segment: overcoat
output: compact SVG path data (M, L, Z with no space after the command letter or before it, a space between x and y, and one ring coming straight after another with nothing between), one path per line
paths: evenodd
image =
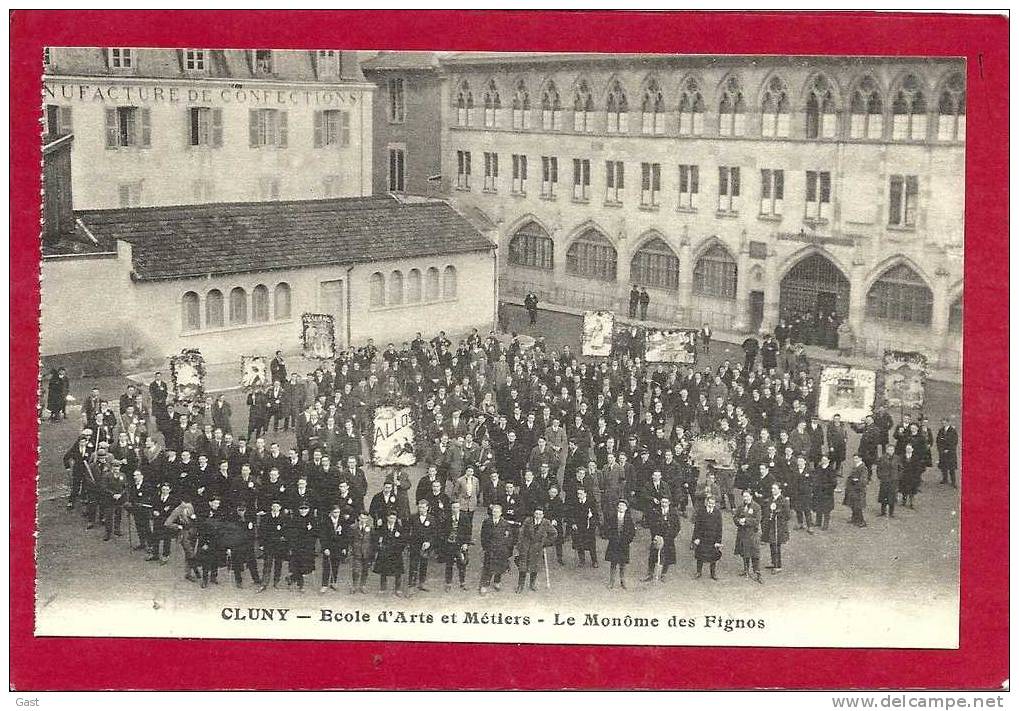
M291 517L289 529L286 534L287 543L290 550L289 563L289 568L292 574L308 574L315 570L316 546L318 535L318 528L313 517L309 514L304 516L297 514Z
M649 512L649 531L653 542L658 535L663 539L661 551L660 562L663 566L675 564L677 557L675 540L681 529L681 520L676 507L670 506L668 514L664 515L660 507Z
M766 502L763 511L762 532L761 540L766 543L774 543L783 544L787 542L789 538L788 522L790 515L790 501L788 497L780 495L778 497Z
M556 538L556 533L548 519L543 518L541 522L536 524L533 517L528 517L522 525L517 544L518 551L517 564L520 573L539 573L543 568L543 553L544 548L553 544Z
M618 513L614 514L611 519L606 521L602 529L602 536L608 541L603 560L619 564L629 564L630 553L629 548L636 534L635 526L629 510L627 510L621 523L618 518Z
M376 541L377 555L374 567L374 573L387 576L402 575L404 571L403 552L407 544L407 532L398 520L393 529L389 529L387 521L380 527L376 528Z
M589 496L583 503L576 500L566 504L566 514L568 518L568 530L572 531L573 549L578 550L593 550L598 530L600 518L598 507Z
M714 545L722 542L723 528L721 511L716 506L710 513L703 507L697 510L694 526L693 538L695 542L694 555L696 560L706 562L717 562L721 557L721 550Z
M501 518L496 523L493 518L488 518L482 523L481 538L481 544L484 551L484 559L485 567L494 575L500 575L509 569L509 561L512 555L515 537L512 525L505 518Z
M846 482L844 499L843 504L851 508L864 508L866 504L866 486L868 474L866 465L861 464L854 467L848 476Z
M742 502L734 511L734 522L736 526L736 540L733 554L749 559L759 557L760 537L759 529L761 517L761 508L755 501L748 504Z

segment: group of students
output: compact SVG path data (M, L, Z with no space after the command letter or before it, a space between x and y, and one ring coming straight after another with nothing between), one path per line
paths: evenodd
M249 394L248 436L235 436L224 398L177 404L158 373L149 387L150 408L131 389L120 397L118 413L94 391L83 404L84 431L63 459L71 474L70 508L81 499L88 525L102 524L106 539L121 533L123 513L130 513L141 550L153 561L167 563L174 537L182 548L186 579L218 584L218 571L226 567L240 586L246 570L258 590L284 583L303 591L307 577L320 568L320 591L336 589L341 565L350 563L350 592L364 592L370 573L378 574L380 589L426 591L430 561L443 565L445 588L465 587L473 546L481 545L479 592L500 588L503 576L516 564L519 593L551 581L548 564L564 565L564 546L571 543L579 566L609 562L609 587L626 587L631 545L647 529L647 582L662 581L677 562L677 540L689 507L693 509L690 542L698 578L707 562L712 580L723 551L723 510L731 516L743 575L760 582L759 549L764 542L771 547L771 570L779 572L793 514L800 530L829 529L849 436L839 418L825 425L816 420L816 386L808 368L779 373L756 362L724 363L716 370L645 363L626 352L597 363L579 362L568 347L551 352L539 338L532 350L473 332L455 347L443 334L379 350L372 341L302 379L288 374L282 353L273 358L271 387ZM852 426L861 440L845 482L843 503L853 511L851 522L862 527L868 481L877 476L882 514L893 515L899 495L910 507L936 447L944 481L955 482L957 435L948 421L935 438L924 420L896 426L884 409ZM399 400L414 411L418 459L426 471L412 488L408 469L392 466L371 499L362 444L374 406ZM731 462L698 460L694 443L707 436L731 442ZM296 432L296 446L287 450L264 438L271 425ZM300 408L261 408L285 389ZM163 440L147 429L150 409Z

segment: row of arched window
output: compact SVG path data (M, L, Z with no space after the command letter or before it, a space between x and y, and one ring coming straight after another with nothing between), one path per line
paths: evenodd
M230 290L227 296L218 288L210 289L204 296L204 309L201 296L196 291L188 291L183 294L181 302L181 319L183 331L187 332L269 322L290 319L292 315L291 287L285 282L280 282L273 287L271 293L268 286L261 284L254 287L249 294L243 287L237 286Z
M930 326L934 294L922 277L906 263L900 262L884 271L869 289L866 300L866 316L880 320ZM612 282L617 281L617 252L607 237L597 229L591 228L581 233L570 245L566 254L566 273L575 276ZM699 256L694 266L692 289L694 295L732 301L737 300L737 259L721 242L715 242ZM643 286L673 291L679 290L679 258L662 237L656 236L644 242L631 259L630 282ZM532 220L519 228L509 240L509 262L514 265L553 271L554 242L545 229ZM950 313L949 329L961 330L961 300L957 300Z
M866 139L923 140L929 138L929 119L933 116L936 122L933 137L944 142L965 139L965 80L962 72L950 72L933 89L915 73L904 74L886 94L875 77L867 73L854 81L845 100L836 83L823 74L814 74L795 103L786 80L773 74L761 88L756 106L760 116L760 135L767 137L789 137L793 111L803 112L803 136L816 139L843 137ZM547 80L541 88L538 107L541 130L562 130L562 106L572 105L574 132L593 132L595 111L604 111L606 133L630 132L629 114L632 106L620 79L611 79L597 104L587 78L577 78L565 103L554 80ZM639 131L646 134L665 134L665 113L677 111L679 135L700 135L704 129L704 118L708 105L702 81L692 76L683 80L678 97L668 99L658 78L651 76L645 79L638 104L640 115ZM467 79L461 81L454 96L457 125L477 126L476 104L484 109L481 119L485 127L498 127L503 103L500 88L494 78L475 88ZM718 135L746 135L749 98L740 74L729 74L719 88L714 106L718 113ZM525 79L518 79L512 88L511 123L513 129L531 129L531 96ZM845 123L840 123L839 113L849 116ZM481 92L476 103L474 91Z
M387 276L380 272L373 273L370 278L370 307L375 308L420 303L455 300L457 296L457 271L453 265L448 265L441 271L436 267L429 267L424 273L415 267L404 274L401 270L393 270Z

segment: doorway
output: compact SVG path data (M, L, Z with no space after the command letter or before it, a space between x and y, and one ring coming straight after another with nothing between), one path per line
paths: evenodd
M760 331L764 318L764 291L749 291L749 318L750 330L755 333Z

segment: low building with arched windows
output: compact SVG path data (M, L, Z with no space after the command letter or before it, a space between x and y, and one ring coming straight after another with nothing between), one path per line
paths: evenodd
M362 345L371 337L378 343L410 341L417 333L444 330L452 337L475 328L487 333L496 321L496 245L443 200L406 202L387 197L265 203L233 203L85 211L75 213L73 233L46 244L43 262L41 349L44 360L116 349L132 362L159 361L185 348L199 348L208 363L233 362L243 355L270 355L275 351L300 352L302 313L333 314L337 347Z
M961 346L966 112L964 62L954 59L466 53L440 57L443 186L458 209L478 211L495 225L500 249L500 296L512 300L534 290L542 301L576 309L613 308L623 314L632 284L649 288L651 319L738 333L771 329L783 315L805 312L835 313L852 326L858 348L875 355L887 348L922 349L940 367L959 367Z

